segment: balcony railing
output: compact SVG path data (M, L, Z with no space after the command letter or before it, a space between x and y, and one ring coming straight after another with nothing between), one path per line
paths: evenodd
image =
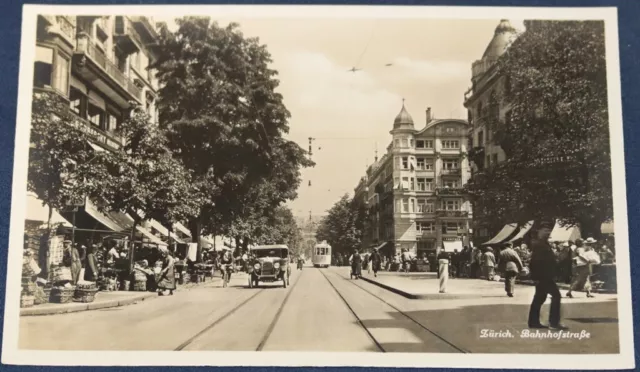
M464 189L461 187L446 187L442 186L444 187L437 187L436 190L436 195L449 196L447 195L458 196L464 193Z
M79 51L84 52L112 78L129 93L142 102L142 90L135 85L128 77L128 76L119 69L118 66L107 57L102 50L101 50L87 38L78 39L77 47Z
M107 131L105 131L97 127L87 120L76 115L75 127L84 132L93 139L97 142L103 145L108 148L115 150L120 149L122 140L116 135Z
M67 37L68 39L73 40L75 37L75 28L76 30L75 24L70 21L67 17L63 16L56 16L56 22L59 28L63 35Z
M468 217L469 213L468 211L460 210L451 210L439 209L435 212L438 217Z
M118 39L119 43L123 49L127 53L134 53L140 49L143 44L141 37L133 26L131 21L128 17L124 16L118 16L116 19L114 36Z
M442 169L441 171L441 175L460 175L461 173L461 169L459 168L455 168L451 169Z

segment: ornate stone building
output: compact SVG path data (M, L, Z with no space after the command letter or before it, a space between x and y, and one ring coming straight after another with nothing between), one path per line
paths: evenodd
M426 122L423 128L415 129L413 120L403 103L402 109L395 119L390 133L392 138L385 155L368 168L366 173L355 190L355 197L366 201L370 211L365 240L367 246L381 246L383 254L390 255L405 247L415 254L427 253L443 247L448 251L461 250L467 241L471 209L462 187L470 177L467 147L468 122L457 119L433 119L430 107L426 112Z

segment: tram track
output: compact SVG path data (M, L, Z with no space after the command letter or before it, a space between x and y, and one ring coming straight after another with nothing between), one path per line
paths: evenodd
M182 351L201 337L206 334L224 321L233 315L261 294L273 288L260 288L260 289L237 305L232 308L221 316L175 348L174 351ZM255 351L260 351L263 349L276 325L285 306L289 299L291 294L300 280L300 275L296 275L296 278L292 285L288 285L288 291L284 299L280 305L274 318L271 322L268 328L257 347Z
M388 306L419 327L430 334L451 347L461 353L471 353L468 350L456 345L439 334L426 326L394 305L367 289L357 284L353 281L337 274L332 275L333 276L348 282ZM363 322L361 318L357 315L351 306L338 290L325 273L321 272L322 274L356 318L358 322L364 329L376 345L382 352L386 352Z

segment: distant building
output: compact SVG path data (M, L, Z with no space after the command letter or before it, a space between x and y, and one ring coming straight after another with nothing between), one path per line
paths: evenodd
M486 168L506 160L506 154L501 147L494 142L494 130L500 125L510 125L511 121L509 96L511 89L511 83L507 78L498 74L496 63L518 36L516 29L512 26L508 20L501 20L483 54L482 58L472 63L472 87L465 95L464 104L468 111L468 119L470 126L468 141L472 173L480 172ZM489 240L497 231L498 226L488 226L480 214L480 210L476 208L472 225L475 240L482 242Z
M366 230L365 244L380 246L384 255L394 254L404 248L418 255L434 252L443 246L447 251L460 250L467 242L471 208L462 187L470 177L467 149L468 122L457 119L433 119L430 107L426 113L426 126L421 129L415 129L413 120L403 103L402 109L395 119L391 131L392 139L385 155L368 168L366 174L355 189L355 197L366 201L370 212Z

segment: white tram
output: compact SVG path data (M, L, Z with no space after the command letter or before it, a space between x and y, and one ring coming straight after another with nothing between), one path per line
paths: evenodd
M331 264L331 246L324 241L315 245L312 254L312 262L315 267L329 267Z

